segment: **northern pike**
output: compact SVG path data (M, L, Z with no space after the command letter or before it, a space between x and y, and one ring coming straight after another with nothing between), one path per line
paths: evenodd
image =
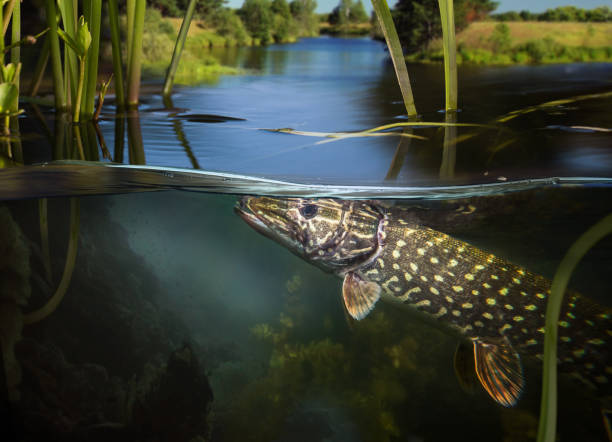
M386 208L371 202L322 199L243 197L236 207L237 213L255 230L276 241L307 261L343 278L342 295L346 310L356 321L365 318L380 299L403 304L418 314L440 323L463 338L464 350L455 354L455 367L468 360L482 386L495 401L504 406L513 406L518 401L524 386L521 354L542 359L545 330L545 312L551 284L546 278L444 233L420 224L406 209ZM610 359L610 342L612 338L612 311L575 292L566 294L559 322L558 360L560 369L568 372L600 392L603 397L609 395L612 378L612 365Z

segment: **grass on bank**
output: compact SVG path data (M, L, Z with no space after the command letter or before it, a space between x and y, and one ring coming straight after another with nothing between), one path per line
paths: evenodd
M504 23L484 21L471 23L466 29L457 34L458 54L457 63L490 64L510 64L612 61L612 23L543 22L504 22ZM430 44L426 51L410 55L406 58L411 61L441 61L443 57L441 38Z
M216 47L230 47L240 45L253 45L259 42L247 36L244 41L239 41L234 38L219 35L217 31L203 28L200 21L193 20L175 76L175 84L194 84L214 81L221 75L228 75L240 73L238 69L221 65L217 59L205 51L209 48ZM145 30L143 38L143 57L142 64L144 75L164 77L169 65L180 26L181 19L162 18L158 11L153 9L148 9L145 20Z

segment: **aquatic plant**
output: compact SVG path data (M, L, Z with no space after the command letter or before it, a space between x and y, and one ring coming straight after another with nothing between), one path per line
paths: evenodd
M559 318L565 291L575 268L585 254L599 241L604 237L612 233L612 214L607 216L591 227L578 238L566 253L558 267L552 282L550 298L547 303L545 328L542 395L537 442L554 442L556 438L557 412L557 343Z
M168 68L162 92L163 96L166 97L170 96L174 81L174 77L177 69L190 25L195 10L196 0L190 0L178 35L172 56L171 64Z
M80 114L81 104L83 100L83 91L85 80L86 61L89 53L89 49L92 42L92 37L87 24L83 16L81 16L77 27L74 39L61 29L58 29L58 34L64 41L69 48L77 55L79 62L78 78L76 94L73 109L73 122L78 123L80 118Z
M139 97L140 83L142 59L142 43L144 28L144 23L146 4L146 0L127 0L127 61L127 107L134 108L138 107Z
M67 255L63 274L60 282L55 292L45 305L38 309L27 314L23 315L23 323L27 325L35 323L45 318L55 311L61 302L70 284L76 261L76 257L78 248L79 224L79 220L80 206L78 198L74 197L70 199L70 232Z
M406 109L409 117L416 117L417 113L411 88L410 81L405 62L402 49L388 5L386 0L372 0L372 4L387 44L396 74Z
M444 60L445 84L445 105L446 111L450 111L457 110L457 72L456 51L455 28L453 0L438 0L441 18L443 38Z
M110 30L111 34L111 41L114 79L116 104L118 110L123 110L125 103L125 91L123 71L123 66L121 50L121 41L119 23L119 12L117 0L108 0L107 4Z

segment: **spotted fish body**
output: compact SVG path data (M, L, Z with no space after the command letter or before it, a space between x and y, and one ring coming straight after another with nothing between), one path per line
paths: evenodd
M390 211L384 223L383 247L377 256L358 270L359 274L382 287L385 298L408 305L426 316L442 322L470 340L505 337L519 353L542 359L546 303L550 290L550 281L525 269L433 229L408 223L401 218L401 211ZM574 292L566 295L560 318L558 351L560 367L598 388L605 390L612 377L609 342L612 338L611 312Z
M344 278L343 297L348 312L356 319L364 318L380 298L407 306L412 310L449 328L473 344L473 361L478 379L493 399L505 406L515 405L524 384L519 353L542 359L546 303L550 290L550 281L525 269L443 233L419 224L410 213L401 209L385 209L368 203L327 200L244 198L237 210L246 221L257 230L286 246L301 257ZM576 293L568 293L565 298L559 323L559 366L606 396L611 393L612 373L609 342L612 338L612 316L609 310Z

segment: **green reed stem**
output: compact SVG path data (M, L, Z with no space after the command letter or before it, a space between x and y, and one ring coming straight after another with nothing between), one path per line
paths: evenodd
M141 73L142 51L142 42L144 27L145 8L146 4L145 0L133 0L135 1L131 47L130 56L128 63L128 92L127 103L128 107L137 107L139 99L140 79Z
M415 105L407 69L402 49L392 17L386 0L372 0L373 6L386 41L393 64L400 88L405 106L409 117L416 117L417 113Z
M72 50L64 49L64 68L65 70L64 85L66 93L71 95L66 98L66 102L71 103L74 107L74 101L77 94L78 72L78 64L76 55ZM63 29L69 37L76 40L77 12L77 6L75 0L58 0L59 8L62 20Z
M11 54L10 58L12 63L16 66L20 64L20 47L19 43L21 39L21 25L20 2L16 2L13 7L13 11L11 27L11 43L14 45L11 49ZM17 112L19 105L19 95L17 94L14 101L11 106L11 112ZM16 72L13 82L16 86L19 92L20 80L20 72Z
M111 36L113 67L115 91L117 110L123 110L125 103L125 92L121 52L119 20L119 14L117 0L108 0L108 11Z
M194 13L197 0L190 0L176 41L170 65L167 72L163 89L163 96L169 96L171 93L174 81L175 74L177 69L188 32L192 18Z
M458 96L457 87L457 76L456 47L454 13L453 0L438 0L440 11L443 36L444 63L445 81L445 107L447 111L457 110L457 100Z
M59 43L59 39L57 31L55 0L45 0L45 6L47 25L50 30L48 36L50 47L50 53L52 65L55 102L56 111L65 111L67 106L64 86L60 50Z
M543 375L543 384L541 400L540 417L537 440L539 442L554 442L556 437L557 415L557 347L558 325L563 296L571 276L576 266L585 254L601 239L612 232L612 213L601 220L586 231L574 242L561 261L553 279L550 297L547 304L546 314L544 348Z
M142 134L139 117L139 114L137 110L131 110L127 117L127 127L129 160L129 164L142 165L146 164Z
M79 74L76 99L74 100L73 117L73 122L78 124L80 117L80 111L82 99L84 85L85 73L86 66L85 65L86 56L81 56L83 57L79 57Z
M11 17L11 15L13 12L14 5L16 4L16 0L9 0L3 14L2 20L3 18L2 28L3 36L6 35L6 34Z
M134 21L136 5L136 0L126 0L126 10L127 44L127 75L129 80L130 76L129 72L132 49L133 39Z
M68 244L68 249L66 261L62 278L54 294L44 306L37 310L23 316L23 320L24 326L38 322L53 313L61 302L70 284L76 260L78 246L79 226L79 199L74 197L70 199L70 234Z
M94 103L96 95L96 91L98 75L98 64L100 40L102 0L90 0L83 3L88 5L87 10L86 20L89 26L89 30L92 38L91 43L86 56L86 70L84 88L81 106L82 113L82 117L86 119L92 119L94 112Z
M11 26L11 43L14 45L11 49L11 62L17 65L20 61L20 46L18 43L21 39L21 27L20 2L16 2L13 7L13 12Z

